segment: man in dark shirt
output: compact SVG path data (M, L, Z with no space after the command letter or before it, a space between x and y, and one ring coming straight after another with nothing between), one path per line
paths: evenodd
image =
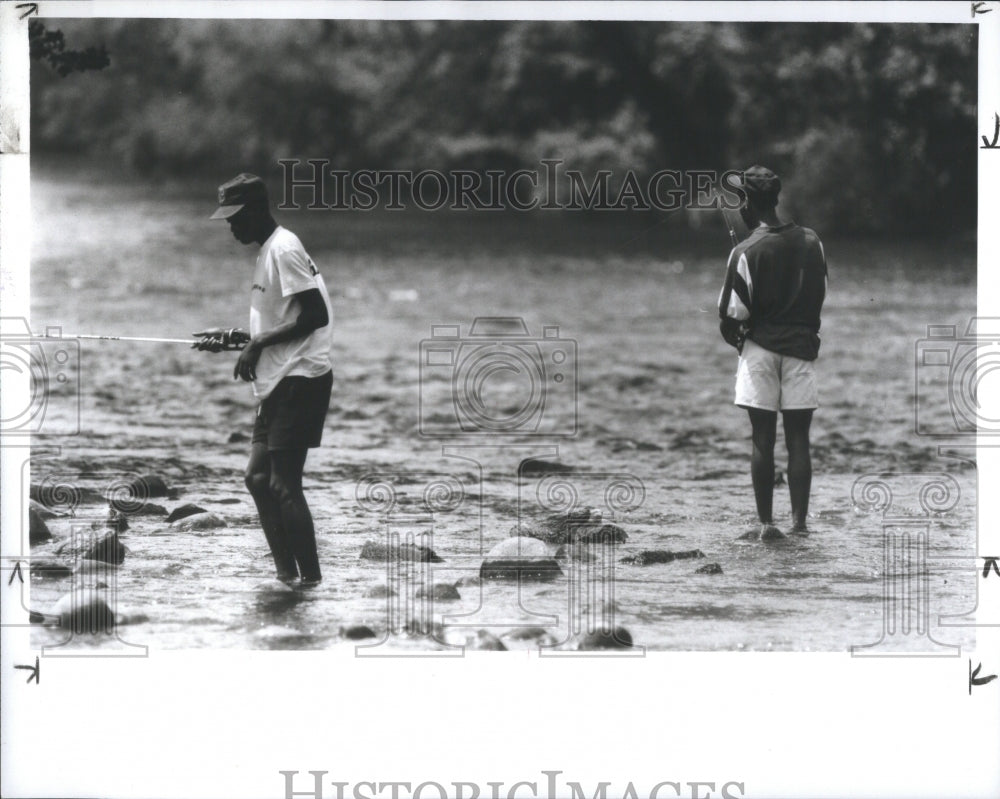
M788 455L787 478L791 501L793 533L806 535L811 476L809 432L813 411L818 405L814 363L819 351L820 315L826 291L827 269L822 244L814 231L779 219L775 210L781 185L779 177L766 167L754 166L745 171L742 187L748 199L740 212L752 234L732 250L719 302L720 328L724 339L740 351L735 404L748 410L752 429L751 474L761 528L748 536L767 540L785 537L773 524L772 508L777 411L781 411Z

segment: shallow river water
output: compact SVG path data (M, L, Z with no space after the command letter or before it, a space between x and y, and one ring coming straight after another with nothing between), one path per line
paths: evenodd
M914 649L973 642L973 631L959 617L975 607L976 470L961 450L915 432L915 420L954 427L942 381L914 358L928 325L957 325L954 349L976 307L974 249L826 240L831 274L819 364L822 407L814 417L811 536L771 545L737 540L754 518L746 415L731 404L736 355L719 337L714 308L727 254L724 228L715 247L671 231L659 221L590 224L549 220L301 212L278 217L301 237L332 289L335 317L335 386L323 447L310 453L304 485L317 527L324 583L312 591L293 591L277 583L242 475L254 407L248 385L232 381L233 354L205 355L178 345L82 341L48 401L45 435L36 436L29 480L34 486L107 488L138 475L160 475L173 495L148 499L168 510L190 501L222 516L227 526L193 533L172 529L160 515L132 515L121 539L128 552L119 568L31 581L27 604L46 613L77 581L106 582L122 621L115 636L78 635L38 626L35 642L46 647L309 648L364 645L368 653L436 649L477 641L481 629L502 637L510 649L539 645L572 650L579 633L601 625L625 627L636 644L650 649L841 651L868 644ZM210 221L215 184L151 194L140 185L97 185L40 171L33 178L32 330L60 326L64 332L183 338L207 325L245 326L254 250L235 243L224 224ZM613 548L593 547L590 559L560 558L562 575L549 583L475 583L483 554L518 528L551 513L591 507L629 535ZM510 419L525 402L537 403L513 431L438 437L459 424L448 393L465 354L503 358L502 337L469 338L475 317L520 317L530 333L515 346L527 371L511 384L494 381L486 413ZM53 556L64 538L105 518L107 504L79 493L61 494L65 515L47 521L55 540L32 549L33 557ZM418 568L359 558L364 542L389 536L430 545L443 561ZM642 550L697 550L705 557L641 566L620 562ZM418 600L414 589L427 582L459 584L456 600ZM567 469L519 474L520 462L534 456ZM788 528L787 486L775 493L776 522ZM432 337L434 325L459 325L458 337ZM361 624L376 637L350 641L344 631ZM544 637L518 639L513 630L544 627ZM388 584L399 597L369 596ZM428 348L445 353L445 361L428 361ZM785 469L780 432L776 468ZM714 562L722 574L697 573ZM885 591L902 603L883 604Z

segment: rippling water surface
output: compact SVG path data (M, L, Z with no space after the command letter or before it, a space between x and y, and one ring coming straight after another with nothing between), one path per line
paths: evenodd
M335 389L323 447L308 456L305 490L316 521L325 582L314 591L290 591L276 582L253 504L241 484L253 408L249 388L231 380L233 354L203 355L176 345L82 342L79 349L80 433L36 439L30 481L97 488L139 473L162 475L175 495L149 500L170 509L190 501L224 516L227 527L201 532L176 532L159 515L134 515L121 539L128 549L123 565L100 576L115 592L122 623L116 639L78 635L68 647L241 648L320 648L355 645L342 632L362 623L376 632L367 652L426 649L472 641L482 628L503 636L510 648L535 646L539 639L514 640L512 629L543 626L548 644L569 649L580 631L599 624L625 626L639 646L679 650L842 650L879 641L891 625L884 645L915 649L941 644L971 644L971 628L940 624L975 608L976 472L965 451L913 433L915 390L925 412L948 424L948 398L936 377L914 370L915 347L930 323L965 326L975 311L974 248L826 241L832 276L819 365L823 408L815 416L810 537L771 545L736 540L754 519L746 416L731 405L735 355L718 336L714 309L726 254L724 230L715 246L691 243L656 218L621 222L515 218L298 214L278 218L298 233L323 271L334 298L336 341ZM61 326L65 332L181 337L208 325L244 325L254 250L237 245L224 225L210 221L215 184L151 195L146 186L97 185L40 171L33 181L32 327ZM420 347L436 324L459 324L464 337L476 316L523 317L543 360L559 348L570 355L563 384L548 383L541 432L578 430L569 438L468 436L444 442L419 433L445 427L456 413L444 393L453 375L447 369L425 370L421 395ZM627 532L628 540L585 561L561 558L562 576L549 583L474 584L484 553L524 523L573 506L598 509ZM390 535L431 545L444 562L391 574L385 562L358 559L364 542ZM32 552L47 557L76 526L103 519L107 506L83 499L62 508L75 514L48 522L56 540ZM30 607L48 611L83 576L32 581ZM911 575L913 626L883 605L883 591ZM697 550L705 557L643 567L619 562L640 550ZM420 602L407 590L420 581L459 584L460 600ZM72 420L73 389L57 385L46 420L55 428ZM524 397L495 380L487 413L513 414ZM518 475L518 464L530 456L565 465L572 471ZM37 643L54 647L68 638L64 630L38 628ZM776 488L776 521L788 527L787 487ZM412 618L433 624L431 637L403 629ZM394 600L367 595L389 582L402 591ZM707 563L718 563L723 574L695 573ZM785 468L780 432L776 466Z

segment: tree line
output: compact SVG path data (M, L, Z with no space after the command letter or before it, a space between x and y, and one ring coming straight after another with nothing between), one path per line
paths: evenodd
M816 227L854 233L960 232L976 227L977 28L969 25L605 22L97 20L50 21L32 34L32 146L37 153L57 152L113 161L141 175L247 171L275 174L278 159L328 158L342 170L535 170L543 159L557 159L586 174L604 170L645 179L661 170L733 169L764 162L782 175L786 194Z

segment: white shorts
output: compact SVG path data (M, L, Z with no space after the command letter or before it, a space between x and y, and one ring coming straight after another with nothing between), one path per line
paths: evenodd
M815 409L819 406L814 362L779 354L766 349L747 339L744 344L736 376L735 404L739 406L774 411Z

